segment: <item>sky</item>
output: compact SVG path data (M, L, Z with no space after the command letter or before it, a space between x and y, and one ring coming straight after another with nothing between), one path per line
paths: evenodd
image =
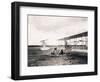
M58 39L72 35L87 31L88 31L88 18L86 17L75 17L75 16L73 17L69 16L71 17L67 16L49 16L33 15L28 15L28 45L41 45L41 41L44 40L46 40L47 44L50 45L55 45L59 44L57 42Z

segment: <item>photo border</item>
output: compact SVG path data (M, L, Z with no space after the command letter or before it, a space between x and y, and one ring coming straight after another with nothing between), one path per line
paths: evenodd
M82 6L78 5L80 6L74 5L66 5L56 4L40 3L23 2L22 2L12 2L11 7L11 27L12 25L11 32L11 78L15 80L19 80L32 79L50 78L66 77L79 76L97 75L97 51L98 51L97 48L98 43L96 42L98 42L97 39L98 41L97 36L97 29L98 31L97 26L97 7L93 6ZM86 10L94 10L94 16L95 14L94 18L95 16L94 21L94 55L95 53L94 60L94 72L84 72L72 73L68 73L54 74L38 75L22 76L20 76L20 8L21 6L32 7L38 7L51 8L70 9Z

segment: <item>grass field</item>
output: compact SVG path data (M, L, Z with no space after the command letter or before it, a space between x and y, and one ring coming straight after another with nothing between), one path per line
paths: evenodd
M79 53L72 54L70 54L56 55L56 56L51 54L51 52L53 48L54 47L50 47L50 49L49 50L45 50L43 51L39 48L42 48L40 46L36 47L37 46L31 46L33 47L28 47L28 65L29 67L36 66L48 66L63 65L72 65L83 64L87 64L88 63L87 60L87 56L82 56L78 55L81 53L77 54Z

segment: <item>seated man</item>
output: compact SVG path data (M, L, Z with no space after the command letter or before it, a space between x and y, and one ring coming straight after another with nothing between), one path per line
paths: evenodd
M51 53L51 54L56 55L57 55L57 48L54 48L52 52Z
M59 54L62 55L64 54L64 52L62 48Z

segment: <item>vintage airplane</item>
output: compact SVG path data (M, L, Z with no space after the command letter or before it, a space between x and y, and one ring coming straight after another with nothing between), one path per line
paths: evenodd
M49 39L46 39L44 40L39 41L42 43L42 47L41 50L46 50L51 49L45 45L48 44L45 42Z

